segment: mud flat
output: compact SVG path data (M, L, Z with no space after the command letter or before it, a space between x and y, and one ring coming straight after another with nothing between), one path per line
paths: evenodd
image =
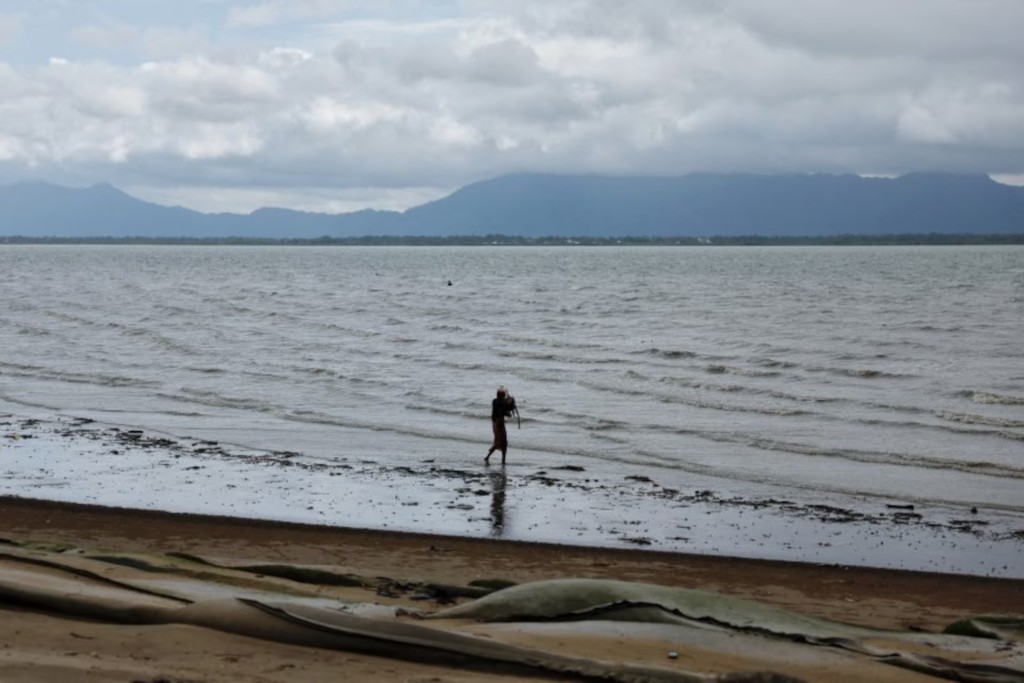
M799 501L703 485L669 486L649 475L625 469L598 473L580 465L553 463L545 467L519 463L514 453L507 467L485 467L482 462L435 458L397 464L394 458L339 457L330 461L311 458L298 451L256 451L226 444L102 424L66 416L31 417L10 415L0 419L0 495L112 507L364 529L592 547L653 550L676 554L740 557L849 567L858 566L1024 579L1024 520L1013 513L996 509L960 509L902 501L866 500L855 506L837 505L811 495Z

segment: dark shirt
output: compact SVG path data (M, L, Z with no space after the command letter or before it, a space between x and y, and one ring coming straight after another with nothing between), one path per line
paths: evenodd
M492 413L491 417L492 421L503 421L506 416L511 414L512 401L507 397L496 397L492 402Z

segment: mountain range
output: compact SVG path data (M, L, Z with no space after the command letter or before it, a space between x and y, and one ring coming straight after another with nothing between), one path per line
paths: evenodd
M0 187L0 236L75 238L100 237L188 238L221 237L303 239L321 237L491 235L589 237L656 237L884 235L922 233L959 234L1024 234L1024 188L1001 184L984 175L916 173L893 178L817 174L765 175L697 173L672 177L618 177L582 175L514 174L470 184L441 199L400 212L368 210L339 214L314 213L267 207L248 214L205 213L141 201L106 183L86 188L68 188L41 182L24 182Z

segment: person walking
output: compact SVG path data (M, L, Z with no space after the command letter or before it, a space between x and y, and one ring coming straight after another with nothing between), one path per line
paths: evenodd
M492 402L491 418L493 435L493 443L485 458L485 464L489 464L489 459L495 451L500 451L502 459L501 463L505 464L508 443L505 418L512 415L516 409L515 399L510 395L505 387L501 386L497 390L496 397Z

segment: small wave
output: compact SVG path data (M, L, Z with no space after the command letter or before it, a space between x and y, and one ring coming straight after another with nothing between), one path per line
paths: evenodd
M847 368L825 367L809 368L810 371L815 372L827 373L841 376L868 379L902 379L911 377L911 375L895 373L869 368Z
M783 361L767 358L762 359L757 359L755 362L766 367L775 368L793 368L798 367L796 363L788 361Z
M688 388L727 393L738 393L763 396L800 403L814 403L818 404L831 403L858 403L842 397L816 396L803 396L775 389L771 389L734 384L721 384L692 379L668 376L660 378L658 381ZM889 405L883 407L890 409ZM894 410L900 410L897 408L890 408Z
M331 384L341 379L346 379L345 375L337 371L330 368L319 366L296 366L287 367L287 375L276 376L268 373L264 377L279 381L287 382L292 372L300 382L321 382Z
M978 403L989 404L1018 405L1024 405L1024 397L1018 396L998 394L989 392L973 391L966 391L961 394Z
M178 306L164 303L158 306L157 310L163 318L174 317L187 317L195 314L195 311Z
M291 379L290 375L276 372L271 372L268 370L242 370L237 373L243 376L255 378L256 380L261 381L271 380L275 382L286 382Z
M157 383L150 381L137 378L115 375L99 375L76 373L54 373L52 377L59 380L77 383L92 384L110 387L151 387L157 385Z
M65 322L86 324L87 325L100 325L96 321L80 316L56 310L44 310L43 313L48 316Z
M223 369L214 367L191 367L186 369L190 371L202 374L222 374L226 372Z
M833 370L838 374L854 377L873 378L888 376L895 377L895 375L887 375L880 371L869 369L855 369L847 370Z
M839 360L848 361L859 361L882 360L889 358L889 354L880 353L870 354L864 354L844 353L836 356Z
M453 342L449 340L441 341L441 348L461 351L468 350L478 350L477 346L473 344L465 342Z
M812 445L758 438L752 438L746 443L753 447L773 451L794 453L804 455L836 458L858 462L943 470L949 470L998 477L1010 477L1016 479L1024 479L1024 469L1004 464L981 461L959 461L941 458L899 453L845 449L831 449Z
M0 361L0 367L7 370L21 373L28 372L41 372L46 370L41 366L19 363L13 363L2 361Z
M597 391L603 391L623 396L645 396L663 403L685 405L695 408L736 413L747 413L785 417L797 415L810 415L810 412L799 408L775 407L762 407L762 405L744 405L724 403L688 397L678 393L653 392L649 389L639 387L632 389L620 386L611 387L594 382L582 382L581 386ZM817 399L808 399L781 392L764 389L756 389L733 384L713 384L673 377L669 377L658 380L689 388L749 395L759 395L788 400L806 401L811 400L818 403Z
M77 384L88 384L109 387L147 387L156 386L155 382L138 378L119 375L108 375L96 373L66 372L33 365L8 363L0 362L0 368L3 368L7 376L35 379L53 380Z
M568 356L552 352L508 350L495 352L499 357L543 361L582 365L614 365L626 363L622 358L612 357L594 357Z
M548 337L539 338L531 336L517 335L507 335L502 338L507 341L524 346L540 346L549 347L561 350L568 350L584 352L588 352L598 350L608 350L606 345L584 341L566 339L561 337L552 339Z
M936 413L937 417L950 421L969 424L973 424L1005 428L1024 428L1024 421L990 417L970 414L945 412L945 411Z
M1024 434L1018 434L1011 431L995 431L982 428L986 426L1000 427L1004 430L1020 428L1024 423L1006 420L992 420L985 423L986 418L956 420L961 424L977 424L977 428L959 427L949 424L937 424L911 419L860 418L834 415L794 407L778 406L767 406L731 405L682 396L676 393L668 395L642 390L629 391L618 387L613 388L590 382L588 388L625 395L643 395L668 404L679 404L701 409L718 410L728 412L742 412L781 417L812 415L819 420L874 427L938 430L960 434L1006 438L1013 440L1024 440ZM720 384L675 377L664 377L658 381L686 388L737 394L745 396L763 396L799 404L841 403L881 410L894 414L943 416L922 408L853 400L840 397L825 397L801 396L773 389L764 389L732 384Z
M683 350L664 350L653 347L644 351L645 354L654 356L660 358L673 360L678 359L685 359L698 357L695 352Z
M706 367L706 371L713 374L728 374L751 377L775 377L780 375L781 373L777 371L770 371L752 370L719 364L713 364Z
M194 403L211 407L237 409L262 413L275 413L275 408L270 404L253 399L224 396L215 392L186 388L179 394L165 393L161 392L156 395L162 398L188 403Z
M703 409L767 415L783 417L803 415L809 414L809 411L796 408L768 406L733 405L690 398L674 394L653 394L647 390L639 389L631 390L618 387L612 388L591 382L585 382L580 385L598 391L603 391L626 396L646 396L666 404L675 405L683 405Z
M592 435L599 432L610 431L616 431L620 430L624 427L623 422L603 419L600 419L589 424L582 425L585 431L590 432ZM607 440L614 441L628 445L629 441L625 439L616 439L609 436L602 436Z
M335 323L317 324L317 328L333 333L340 333L345 337L373 338L382 336L382 333L376 330L368 330L339 325Z
M638 426L619 420L596 417L592 415L568 411L550 409L546 411L559 420L564 420L581 428L586 432L599 432L632 428ZM658 430L663 428L655 425L642 425L640 428Z
M365 430L440 440L446 442L477 443L478 439L460 434L436 431L402 425L381 423L354 419L307 410L294 410L280 415L285 420L307 424L322 425Z
M449 368L460 371L494 371L505 370L501 366L477 362L467 362L463 363L448 361L439 361L435 363L440 367Z
M561 359L557 354L549 353L521 351L510 350L508 351L498 351L496 355L507 358L517 358L533 360L548 361L553 361Z
M115 322L107 322L104 327L115 330L120 334L129 337L137 337L153 343L160 349L191 355L195 353L195 349L190 346L159 333L150 328L131 326Z

